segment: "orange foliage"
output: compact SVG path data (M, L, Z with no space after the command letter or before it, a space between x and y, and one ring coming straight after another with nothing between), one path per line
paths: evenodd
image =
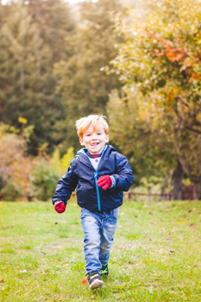
M29 196L30 188L30 173L36 164L36 160L33 160L26 156L26 152L27 144L23 137L17 135L12 133L9 133L0 128L0 175L3 186L0 190L5 188L7 184L12 183L18 188L18 192L20 192L20 198L25 195L25 197Z

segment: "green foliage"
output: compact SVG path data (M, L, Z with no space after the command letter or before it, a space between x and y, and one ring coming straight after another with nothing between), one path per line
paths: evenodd
M52 197L55 191L56 186L58 182L62 175L64 175L66 171L69 166L71 161L74 157L73 147L70 147L61 159L60 157L60 153L58 148L56 148L51 158L48 157L47 159L39 157L38 162L35 167L31 173L31 190L30 195L35 198L46 201Z
M143 177L140 179L140 183L139 186L133 189L133 192L140 192L149 193L147 192L156 193L160 193L161 191L161 187L163 182L163 178L162 177L150 176L149 178ZM145 198L147 198L146 196Z
M94 112L104 113L106 104L108 100L108 94L112 88L119 88L121 85L116 74L107 75L102 69L117 55L116 45L123 40L114 30L114 13L125 11L119 0L91 2L80 3L79 15L77 19L77 29L73 18L76 13L72 12L69 4L61 0L33 0L27 1L11 1L6 5L0 4L0 14L2 22L0 24L0 93L0 120L17 128L24 128L19 118L26 119L28 126L34 125L28 144L28 153L36 156L41 145L48 143L48 153L52 153L54 144L62 146L62 155L69 145L79 148L79 143L75 130L74 123L77 118ZM24 135L29 135L27 126Z
M57 90L62 92L63 105L66 111L66 123L57 122L57 128L59 133L54 135L55 139L61 139L66 143L63 143L63 148L70 144L76 149L80 148L75 129L75 120L91 113L104 113L106 104L108 100L108 93L114 88L118 88L121 86L115 73L108 75L100 69L107 65L117 55L117 51L114 46L122 40L114 30L114 16L110 13L121 12L125 10L118 0L101 0L96 2L84 2L81 6L80 11L81 19L78 27L74 35L70 39L66 39L66 47L71 50L73 55L67 60L63 60L56 64L54 71L59 79Z
M7 180L5 184L1 190L0 193L1 199L7 201L14 201L20 197L21 195L22 197L22 187L21 187L17 184L16 179L15 181L12 177L8 179Z
M64 38L73 30L72 17L69 18L69 8L67 4L59 0L50 1L40 1L29 1L28 5L23 5L23 1L12 2L5 6L0 3L0 13L3 17L0 26L0 105L1 108L0 119L6 123L19 128L18 118L23 117L28 121L28 125L34 125L34 129L31 135L29 143L29 152L36 155L38 145L47 142L49 143L49 149L53 148L53 138L54 126L56 122L64 118L60 96L55 92L56 78L52 73L54 63L61 59L67 58L68 54L64 45Z
M200 35L200 15L201 9L199 0L185 1L187 0L177 1L164 0L158 1L152 0L148 0L144 2L142 14L143 18L133 12L133 20L132 25L122 24L121 20L117 20L117 30L124 33L127 40L127 42L120 46L117 58L113 61L117 74L121 74L120 78L125 85L125 90L127 97L127 102L132 101L133 92L140 93L141 103L141 108L138 112L141 118L150 129L149 141L153 141L160 150L166 149L161 158L167 163L172 161L172 156L179 159L183 169L190 179L196 183L200 183L201 179L201 170L199 169L201 157L200 150L200 141L199 137L201 130L200 82L201 70ZM146 145L146 140L142 140L142 144ZM168 153L170 159L166 162Z
M60 171L60 153L58 148L55 148L54 153L53 153L51 161L52 167L55 171Z
M56 171L52 171L52 168L49 163L43 160L38 164L32 172L31 175L31 188L32 196L33 196L40 200L46 201L52 197L55 191L56 186L59 178L58 172Z
M113 90L109 97L109 101L107 105L107 112L110 124L110 138L113 144L128 158L135 175L134 181L137 186L142 177L149 177L153 175L164 178L174 168L176 159L175 150L172 146L172 141L165 136L163 137L158 135L157 131L153 131L153 119L154 119L152 107L148 105L148 100L136 91L135 90L128 96L123 89L120 97L118 91Z
M64 157L60 158L60 153L58 148L56 148L54 152L51 160L52 166L55 171L60 171L58 172L62 174L60 175L64 175L67 169L70 165L70 163L75 156L74 153L73 147L70 147L67 151L63 156Z
M53 196L58 180L65 172L74 156L73 147L69 148L64 156L60 159L59 149L55 149L52 159L46 153L47 144L43 144L40 148L40 156L33 158L27 156L27 142L32 126L24 126L21 130L4 124L0 124L0 198L4 200L14 201L19 199L19 198L47 200Z
M70 165L70 163L75 156L74 153L73 147L70 147L67 151L67 153L63 155L63 156L61 160L61 170L62 174L66 174L65 173L67 169Z
M71 11L71 8L69 4L61 0L45 0L47 1L39 0L30 0L28 6L26 2L26 6L34 21L37 24L39 37L44 41L46 45L49 45L51 53L51 58L50 65L45 67L52 70L54 63L64 59L69 55L72 54L68 49L64 41L68 37L74 32L75 28L75 20ZM54 90L54 85L50 89ZM53 77L53 83L55 80Z
M61 0L11 1L6 5L0 5L0 120L8 124L4 130L4 137L0 139L2 156L0 154L0 190L14 186L11 191L29 195L29 175L39 159L34 162L27 154L46 156L46 153L52 153L55 144L63 155L69 146L73 146L75 150L80 148L74 125L77 118L92 113L108 113L111 131L110 135L111 143L128 158L135 174L135 184L139 184L141 177L149 178L153 174L164 179L173 172L179 160L187 178L199 186L201 179L201 147L200 143L201 125L200 83L201 71L200 33L201 9L199 0L181 1L159 0L145 0L139 4L135 1L129 1L134 8L125 13L125 9L119 0L90 2L79 4L79 14L76 25L70 5ZM54 173L60 177L65 171L74 155L72 148L60 159L60 152L56 150L52 160L47 159L49 169L43 168L49 179ZM40 177L38 177L43 184L40 189L44 197L45 185ZM114 68L110 68L112 62Z

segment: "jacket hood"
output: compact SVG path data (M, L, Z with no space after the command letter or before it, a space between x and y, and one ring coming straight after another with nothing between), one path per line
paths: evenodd
M77 153L75 157L80 156L80 154L82 154L86 155L87 149L88 148L81 148ZM105 151L109 151L107 152L112 151L116 151L116 150L113 146L109 145L105 145L104 150L102 152L105 150Z

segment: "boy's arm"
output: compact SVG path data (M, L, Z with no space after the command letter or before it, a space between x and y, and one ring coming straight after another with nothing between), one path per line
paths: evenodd
M110 176L113 180L113 184L112 189L113 187L114 192L127 191L128 191L133 181L133 174L127 159L123 156L122 155L118 158L117 159L117 173Z
M97 184L105 190L109 188L110 188L116 193L117 193L121 191L128 191L133 181L133 176L132 171L127 160L124 156L119 154L117 158L117 170L116 174L102 176L98 179Z
M71 196L72 193L75 189L77 185L78 181L77 175L75 173L74 163L73 160L70 165L65 174L59 181L56 188L55 193L52 199L52 202L56 210L59 206L60 204L62 207L61 201L65 207L67 205L67 201Z

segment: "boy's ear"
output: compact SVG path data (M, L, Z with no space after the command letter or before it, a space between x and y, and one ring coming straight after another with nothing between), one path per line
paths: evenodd
M80 143L83 147L84 145L83 138L79 138Z
M106 135L106 143L109 142L109 135Z

